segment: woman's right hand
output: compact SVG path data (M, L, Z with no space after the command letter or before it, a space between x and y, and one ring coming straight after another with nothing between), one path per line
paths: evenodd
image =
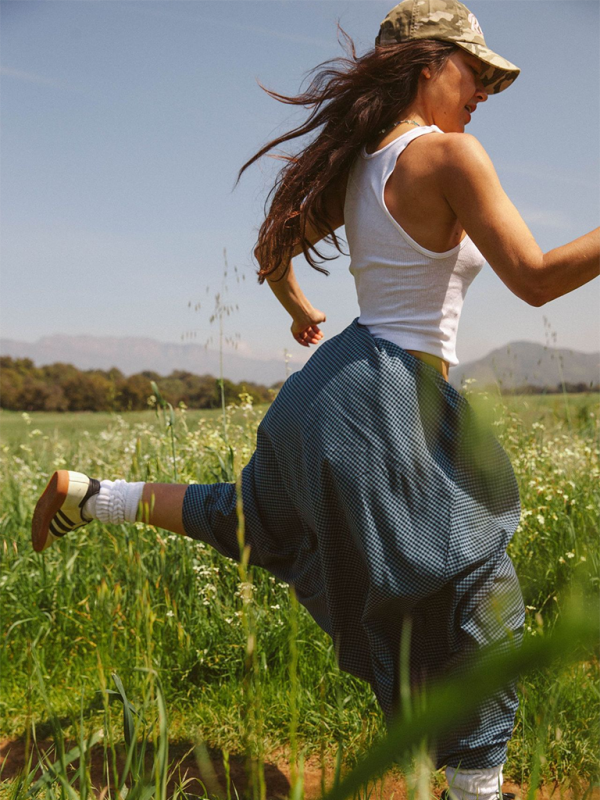
M304 314L300 317L294 319L291 328L292 335L299 344L306 347L317 344L323 338L323 334L319 327L320 323L325 322L326 318L325 314L317 309L313 309L309 312Z

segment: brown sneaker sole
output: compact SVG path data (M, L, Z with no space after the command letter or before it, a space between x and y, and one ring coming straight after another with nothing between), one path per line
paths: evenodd
M45 549L49 533L49 526L54 516L60 509L68 493L69 481L69 470L59 470L54 473L35 507L32 522L32 544L35 551L40 552Z

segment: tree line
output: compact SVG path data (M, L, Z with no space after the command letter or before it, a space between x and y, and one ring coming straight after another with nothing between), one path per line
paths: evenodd
M14 359L3 355L0 359L0 407L8 410L31 411L122 411L148 409L148 399L152 394L151 381L156 383L164 399L175 407L183 403L190 408L216 408L221 406L220 382L212 375L197 375L184 371L174 371L166 378L152 371L145 371L127 377L119 370L80 370L72 365L61 363L37 367L30 359ZM269 388L263 385L250 382L237 383L224 379L225 403L237 402L242 391L248 393L255 403L272 402L274 392L282 383Z

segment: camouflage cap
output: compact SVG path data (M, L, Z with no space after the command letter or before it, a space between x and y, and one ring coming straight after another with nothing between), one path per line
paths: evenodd
M475 16L459 0L404 0L391 10L382 23L376 41L376 45L384 45L420 39L434 39L453 43L478 58L489 66L481 73L481 79L488 94L494 94L502 91L512 84L519 74L520 69L488 48L480 26Z

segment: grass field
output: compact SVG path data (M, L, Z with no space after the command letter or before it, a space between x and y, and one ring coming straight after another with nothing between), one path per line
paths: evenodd
M174 465L170 427L152 412L121 414L22 414L2 412L2 502L0 516L3 538L0 602L2 617L0 736L35 754L35 742L53 741L55 756L61 752L61 736L83 752L90 736L105 757L101 779L117 789L125 768L130 799L151 797L143 786L154 785L154 797L165 797L165 742L178 752L204 743L228 772L237 754L251 753L249 794L264 798L266 767L277 755L292 763L290 783L293 796L302 797L301 761L332 765L339 754L346 769L384 735L383 718L368 686L338 671L331 642L290 596L288 587L258 569L249 572L203 545L142 525L104 527L96 522L41 555L30 550L29 531L32 508L49 475L57 468L75 468L99 477L171 481L176 467L180 482L233 480L253 452L256 424L266 409L253 409L246 400L229 411L225 443L220 412L176 412ZM526 639L546 636L561 619L571 590L597 600L599 581L598 538L599 507L598 424L600 405L597 395L495 398L482 395L471 397L480 414L488 419L512 460L521 491L523 516L509 551L519 575L527 607ZM538 770L546 784L569 787L581 796L598 776L598 660L591 650L568 666L530 673L519 682L520 707L505 774L518 784L528 783ZM81 772L69 790L55 776L33 792L48 797L80 797L92 783L86 759L79 759ZM142 776L144 733L157 766L152 778ZM30 787L10 776L2 791L8 797L25 797ZM129 743L130 761L123 769L114 754L123 738ZM137 712L128 720L121 690ZM172 792L187 796L183 779ZM116 673L122 682L120 688L110 676Z
M51 439L67 439L71 440L87 432L92 438L113 424L117 416L115 413L103 412L79 412L73 413L37 412L29 416L34 420L34 427ZM0 435L3 443L17 445L24 441L31 429L27 417L20 412L0 410ZM218 424L221 418L221 409L198 410L193 409L186 411L186 418L189 426L194 427L201 420ZM151 425L156 422L156 415L153 410L124 412L119 415L131 426L136 424ZM243 411L232 412L232 421L235 423L243 420ZM257 406L257 412L265 411L268 406Z

